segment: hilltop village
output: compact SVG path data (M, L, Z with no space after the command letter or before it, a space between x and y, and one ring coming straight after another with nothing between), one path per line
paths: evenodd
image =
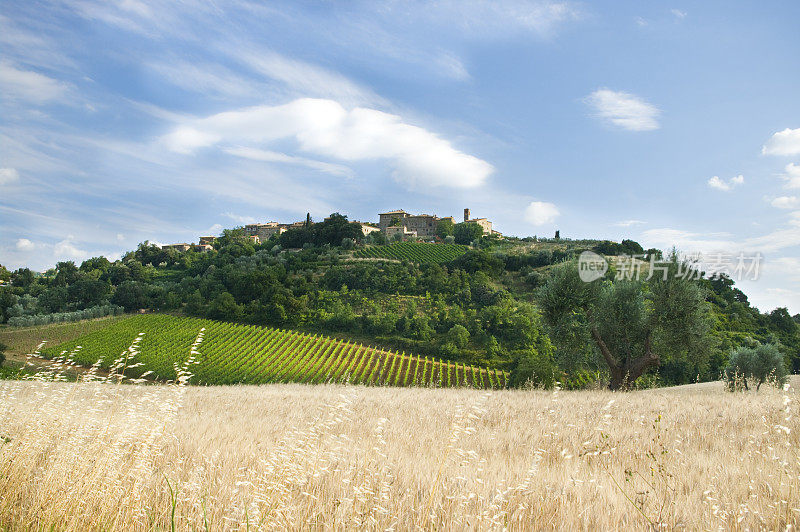
M444 217L428 214L412 214L400 209L378 214L379 220L377 224L369 222L352 221L351 223L359 226L365 237L380 231L389 241L406 241L419 239L429 241L436 239L440 222L448 223L454 226L457 222L455 218L451 216ZM304 227L312 222L308 216L305 221L300 221L286 224L273 221L261 223L248 224L243 227L244 235L256 244L267 241L275 235L280 235L287 231ZM197 244L181 243L164 245L161 249L174 249L180 251L187 251L191 249L198 251L209 251L217 237L213 236L200 236ZM470 208L465 208L463 212L463 223L472 223L478 225L482 230L484 235L503 236L500 232L493 229L493 223L486 218L472 218Z

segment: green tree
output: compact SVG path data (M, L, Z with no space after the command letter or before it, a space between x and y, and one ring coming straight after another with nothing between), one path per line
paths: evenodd
M724 374L725 380L731 390L741 389L749 390L748 380L755 382L757 392L763 383L770 381L779 387L785 383L787 376L782 355L779 348L774 344L760 344L755 347L739 347L731 352Z
M454 222L450 219L440 219L437 223L436 233L439 238L444 239L449 236L452 236L454 231Z
M456 244L469 245L474 241L480 238L483 234L483 230L481 226L473 222L465 222L454 225L453 234Z
M591 341L607 366L610 375L609 388L615 390L631 387L642 374L666 360L677 360L701 369L706 365L713 343L710 333L710 315L702 287L690 281L668 273L665 280L655 276L650 284L634 281L598 280L584 283L579 277L576 262L569 262L554 268L550 280L540 289L539 300L545 320L550 327L557 345L577 348Z
M462 349L468 345L470 337L469 331L463 326L459 324L455 324L447 333L446 340L451 343L457 348Z

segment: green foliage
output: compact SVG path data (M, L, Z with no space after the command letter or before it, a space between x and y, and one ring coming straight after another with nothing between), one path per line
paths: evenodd
M454 232L454 222L450 219L442 219L437 222L436 234L440 239L445 239L449 236L453 236Z
M456 244L467 245L471 245L473 241L478 240L483 234L483 230L481 226L473 222L463 222L455 225L453 229L453 234Z
M632 386L638 378L651 368L665 362L678 360L700 371L706 370L712 342L709 333L710 316L703 289L696 283L670 275L663 281L655 279L650 285L637 281L623 281L599 280L588 283L581 281L574 261L554 268L549 280L539 292L539 303L554 340L560 351L584 353L585 346L594 344L610 374L609 386L613 389Z
M65 352L75 352L75 361L88 366L99 361L101 367L106 368L143 332L136 360L141 366L130 365L127 375L134 377L150 372L156 379L171 380L176 378L174 367L184 363L190 357L193 345L199 333L203 330L203 342L195 347L197 364L192 367L194 375L192 382L200 384L259 384L273 382L298 382L311 383L348 381L356 384L470 386L485 388L505 386L505 373L476 367L446 363L321 336L284 330L157 314L136 316L116 322L103 329L44 350L43 355L51 358Z
M592 250L599 254L611 256L620 255L641 256L645 255L645 251L640 244L632 240L622 240L622 242L618 243L610 241L603 241L593 247Z
M787 374L784 364L783 357L778 346L771 344L761 344L754 347L739 347L731 352L724 374L725 380L730 390L749 390L749 381L756 384L757 391L763 383L768 382L780 387L786 382Z
M5 363L6 357L5 353L8 348L8 346L1 342L0 343L0 367Z
M360 242L364 239L364 235L359 225L350 223L346 216L334 212L322 222L310 224L297 228L290 229L280 235L278 241L283 248L302 248L306 246L340 246L345 238Z
M449 262L466 252L467 247L458 245L403 242L401 243L394 243L387 246L373 246L360 249L354 253L354 257L365 258L381 258L401 260L406 260L419 263L442 263Z
M470 337L469 331L463 326L459 324L455 324L447 333L447 341L451 343L457 348L462 349L468 345Z

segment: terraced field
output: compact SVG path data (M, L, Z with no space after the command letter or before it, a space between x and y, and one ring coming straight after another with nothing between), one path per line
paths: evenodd
M100 360L100 367L107 368L119 361L127 366L126 374L131 376L150 375L163 380L176 379L175 365L183 364L192 354L197 362L191 368L193 384L257 384L279 382L319 383L328 382L347 382L372 385L500 388L506 385L506 374L499 371L399 353L318 335L271 328L157 314L136 316L113 323L105 328L60 345L43 349L42 354L48 358L71 355L78 364L91 365ZM137 338L136 355L126 362L124 354Z
M361 258L379 258L411 261L421 263L442 263L452 261L466 252L469 247L455 244L437 244L413 242L399 242L384 246L369 246L354 252L354 257Z

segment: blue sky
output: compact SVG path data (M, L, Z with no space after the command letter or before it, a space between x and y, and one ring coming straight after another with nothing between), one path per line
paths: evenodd
M464 207L493 220L497 229L507 234L602 238L634 238L647 247L688 251L760 252L764 256L761 279L741 286L763 311L782 305L800 311L800 2L600 2L443 0L438 2L147 2L142 0L46 2L1 0L0 17L0 264L44 269L63 259L81 260L97 254L116 256L143 241L179 242L252 221L295 221L309 211L317 219L335 211L369 222L387 208L459 216Z

